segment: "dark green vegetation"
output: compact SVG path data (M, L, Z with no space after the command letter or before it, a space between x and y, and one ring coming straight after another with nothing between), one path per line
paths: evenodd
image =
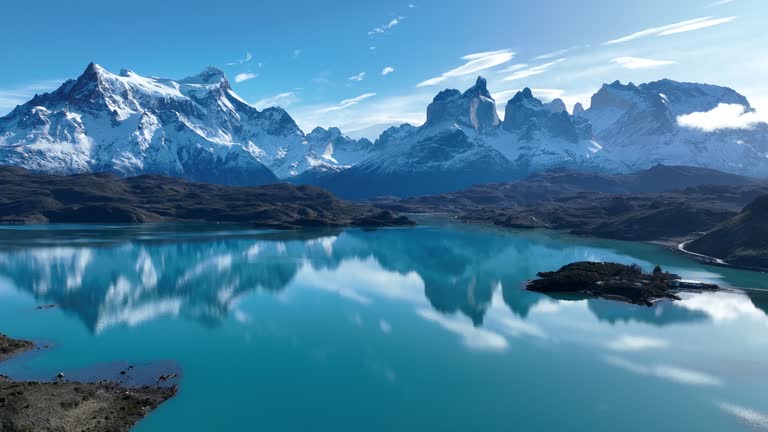
M645 274L639 266L614 263L586 262L577 262L566 265L557 271L537 273L541 279L530 281L527 288L532 291L553 294L576 294L622 301L635 304L651 306L654 301L661 299L680 300L674 293L676 289L672 284L681 278L674 274L664 272L657 266L651 274ZM718 289L715 285L703 285L699 288L706 289Z
M730 264L748 267L768 268L768 195L758 198L744 208L742 212L717 227L698 239L691 242L686 245L687 250L721 259Z
M176 394L176 387L153 387L147 386L127 388L108 381L89 383L65 382L63 378L48 382L20 382L12 381L6 377L0 375L0 430L4 432L29 431L54 431L58 432L81 431L127 431L151 411ZM0 361L33 348L34 344L28 341L14 340L0 334Z
M0 172L0 223L134 223L172 221L193 221L245 223L262 228L291 229L310 227L340 227L353 226L366 227L405 226L414 224L406 218L369 205L350 203L338 199L329 193L315 187L280 184L256 187L240 187L193 183L174 178L158 176L142 176L122 179L110 174L59 176L35 174L19 168L1 167Z

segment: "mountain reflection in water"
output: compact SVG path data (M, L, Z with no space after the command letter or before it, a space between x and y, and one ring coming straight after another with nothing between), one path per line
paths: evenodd
M648 246L631 256L598 242L570 242L558 237L537 234L505 235L480 229L436 227L408 229L326 231L278 233L227 229L220 226L151 225L140 227L52 227L44 229L5 229L0 240L0 275L10 279L17 288L32 293L39 303L54 303L77 316L95 334L115 325L134 325L162 316L190 318L208 326L215 326L232 314L238 299L255 290L280 295L293 284L334 292L343 298L362 303L388 299L413 303L421 317L446 327L454 324L445 320L456 312L467 316L475 328L481 328L495 296L499 296L516 318L525 319L533 307L558 304L549 298L523 289L524 283L539 271L555 269L567 262L596 258L621 262L636 262L648 267L656 263ZM734 313L765 315L767 304L765 295L754 291L749 297L727 294L730 305L721 298L701 296L648 308L588 299L588 310L601 321L611 323L637 321L659 326L701 320L715 320ZM695 264L670 255L672 263L697 268Z

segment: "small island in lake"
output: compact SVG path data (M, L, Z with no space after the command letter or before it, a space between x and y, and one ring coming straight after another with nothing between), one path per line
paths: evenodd
M62 373L48 382L26 381L14 381L0 374L0 431L33 431L44 430L68 432L85 430L96 431L128 431L140 420L161 404L176 394L176 388L158 385L152 386L127 387L114 382L104 381L89 383L69 382ZM32 342L12 339L0 333L0 361L36 348Z
M682 280L678 275L665 272L657 266L652 273L644 273L640 266L615 263L589 262L576 262L567 265L556 271L538 273L539 279L530 281L527 286L527 290L550 294L578 294L593 297L597 297L642 305L651 306L655 301L664 299L680 300L676 293L686 289L709 290L719 289L717 285Z

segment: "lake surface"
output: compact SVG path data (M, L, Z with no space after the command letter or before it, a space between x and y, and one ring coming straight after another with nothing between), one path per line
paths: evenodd
M315 431L720 431L768 429L768 303L768 278L765 274L705 266L653 245L576 238L549 232L518 232L434 222L416 228L275 233L218 226L171 225L6 227L0 230L0 332L52 345L50 349L25 355L0 365L0 372L19 377L52 377L55 373L126 361L136 365L177 363L182 372L179 394L141 422L135 431L209 431L214 430ZM521 289L538 271L553 270L578 259L638 263L648 270L656 264L685 277L758 290L684 295L684 300L648 308L600 300L558 300ZM36 306L51 303L59 307L37 311Z

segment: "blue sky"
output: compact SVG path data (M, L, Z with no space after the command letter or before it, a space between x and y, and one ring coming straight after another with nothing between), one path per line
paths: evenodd
M766 0L634 0L621 2L604 0L491 0L357 1L287 0L276 2L241 0L195 1L126 0L122 2L39 0L32 5L19 2L4 5L0 37L4 42L0 72L0 115L39 92L49 91L66 79L78 76L91 60L114 72L125 67L143 75L179 78L197 73L209 64L225 70L237 94L260 107L273 103L285 107L306 131L317 125L338 126L351 135L375 135L384 125L423 121L427 103L443 88L467 88L479 73L486 77L501 109L515 91L527 86L543 99L561 96L570 107L576 100L588 105L590 95L604 82L645 82L662 78L727 85L746 95L761 112L768 111L768 33L764 29L768 8Z

